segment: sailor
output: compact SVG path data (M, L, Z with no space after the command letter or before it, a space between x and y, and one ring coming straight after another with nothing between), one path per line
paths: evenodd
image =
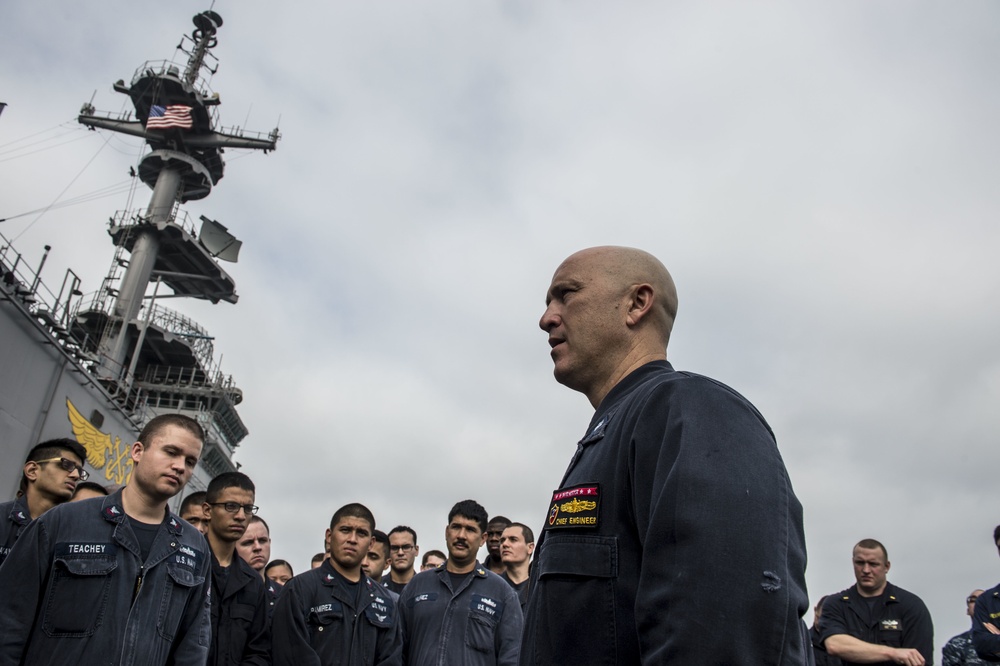
M500 576L510 584L517 594L523 612L527 603L530 568L530 559L535 547L533 531L524 523L512 522L503 532L501 539L501 558L506 570Z
M179 515L186 521L198 529L203 534L207 534L209 519L204 509L204 504L206 495L206 491L195 491L184 497L180 506Z
M74 440L63 438L42 442L29 451L24 464L17 499L0 504L0 564L2 564L14 543L30 521L57 505L71 500L78 483L89 476L82 466L87 457L83 446Z
M146 425L129 451L134 467L127 486L107 497L66 504L39 517L22 533L0 571L0 664L75 666L101 660L122 664L205 664L210 636L210 559L205 539L196 529L168 510L167 501L181 491L195 469L203 447L204 433L198 422L184 415L168 414L155 417Z
M381 581L386 569L389 565L389 542L388 535L380 530L373 530L373 541L362 564L362 569L367 576L377 581ZM394 600L398 600L399 595L384 585Z
M227 472L214 477L207 487L204 508L208 521L207 539L212 555L212 638L208 662L209 666L268 666L270 662L270 635L269 616L270 606L264 579L236 552L236 542L241 539L251 518L257 510L255 504L255 486L248 476L240 472Z
M244 533L236 545L236 552L261 578L265 585L269 605L268 618L272 617L276 602L283 585L268 579L265 572L267 564L270 560L272 543L268 523L261 517L257 515L252 515Z
M390 570L381 580L382 584L390 590L399 594L415 574L415 560L419 552L416 532L410 527L403 525L398 525L388 532L390 559Z
M864 539L853 547L852 558L856 584L838 594L828 596L823 605L820 629L824 645L829 654L840 658L845 666L856 664L905 664L909 666L922 666L933 663L933 626L931 617L923 601L915 595L887 581L887 574L891 565L884 545L873 539Z
M806 558L801 511L770 429L758 411L734 390L705 377L673 370L665 355L677 307L676 289L666 268L652 255L632 248L600 247L581 251L564 260L553 276L539 325L548 335L556 381L585 395L596 412L547 508L543 532L537 539L521 653L523 664L584 663L769 664L773 666L809 663L812 651L802 617L808 606L804 575Z
M402 663L400 626L396 604L381 584L363 573L362 564L372 543L375 521L371 511L361 504L353 503L339 508L332 517L329 530L329 557L317 567L292 578L284 587L278 599L273 619L273 657L275 666L328 665L358 666L379 665L394 666Z
M488 513L474 500L465 500L456 504L450 511L445 531L448 559L443 567L418 573L405 587L400 597L400 613L402 618L404 663L416 666L432 665L441 666L512 666L517 663L523 619L517 595L507 582L481 565L475 558L484 541ZM571 663L555 660L549 663Z
M485 542L487 554L482 563L485 568L501 576L506 570L505 564L502 560L501 551L501 541L504 530L512 524L511 520L500 514L489 519L485 536Z

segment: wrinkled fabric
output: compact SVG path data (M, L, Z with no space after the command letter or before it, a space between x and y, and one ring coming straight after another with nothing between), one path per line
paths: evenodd
M801 509L769 427L757 410L735 391L706 377L675 371L666 360L643 365L620 381L601 402L547 510L544 528L535 549L520 664L663 664L788 665L813 664L812 651L803 617L808 605L805 580L806 553Z
M123 510L120 490L111 496L58 505L27 526L1 568L0 572L0 664L67 666L94 663L95 654L106 664L153 666L167 663L178 666L204 666L210 642L210 559L207 543L199 531L171 512L166 512L145 562L140 561L138 541Z

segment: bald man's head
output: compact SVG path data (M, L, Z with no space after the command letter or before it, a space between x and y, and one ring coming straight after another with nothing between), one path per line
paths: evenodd
M663 359L677 309L677 294L672 278L661 262L647 252L632 248L606 246L586 249L571 255L557 268L546 298L547 308L540 322L541 328L548 332L556 379L571 388L584 392L595 406L620 379L639 366L649 361Z
M654 305L647 319L643 320L639 323L653 323L661 334L663 347L667 346L677 312L678 300L675 286L672 278L665 266L654 256L640 249L615 246L599 246L582 250L567 258L564 264L576 258L591 262L592 270L603 273L609 280L624 292L637 287L642 284L648 284L653 288Z

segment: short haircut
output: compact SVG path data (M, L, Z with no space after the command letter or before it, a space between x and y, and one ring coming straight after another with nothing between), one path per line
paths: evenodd
M24 463L58 457L65 452L69 452L75 455L83 463L87 463L87 456L86 449L78 441L68 438L58 438L44 441L36 445L29 450ZM22 494L27 491L28 480L23 470L18 493Z
M999 540L1000 542L1000 525L997 525L994 529L993 536L994 544L996 544Z
M77 484L74 492L74 496L78 494L82 490L90 490L105 496L109 495L107 488L100 484L90 481L82 481Z
M399 533L408 533L413 536L413 541L414 545L417 545L417 534L411 527L404 525L399 525L389 530L388 536Z
M294 575L294 571L290 563L285 560L281 559L275 559L265 565L264 571L266 576L267 571L275 567L282 566L286 566L293 577Z
M501 515L497 515L489 518L488 520L488 524L504 524L505 528L510 526L513 522L511 520Z
M225 489L235 487L255 494L255 487L252 481L247 475L240 472L226 472L215 477L211 480L206 491L205 503L212 503L216 502Z
M854 548L873 549L881 549L885 563L889 562L886 548L882 543L874 539L869 538L859 541Z
M376 526L374 516L368 508L359 503L349 503L336 511L331 518L330 529L333 530L339 522L345 518L352 517L368 521L370 525L370 529L374 532Z
M447 558L443 552L438 550L430 550L425 552L422 558L422 566L426 566L430 557L434 557L435 556L442 560L446 560Z
M378 543L385 545L388 550L389 544L388 535L380 530L373 530L373 535L377 544Z
M144 447L149 446L151 440L165 428L172 425L186 430L204 443L205 439L205 432L201 425L194 419L182 414L162 414L151 419L143 428L138 437L138 441L142 443Z
M186 513L192 506L197 506L200 508L202 504L206 502L206 491L196 491L187 495L183 500L181 504L179 513L182 515Z
M513 522L508 525L508 528L513 527L518 527L521 529L523 538L526 543L534 543L534 536L532 530L526 525L522 523L517 522Z
M484 507L472 499L468 499L456 503L448 514L449 525L454 518L459 515L474 521L479 525L481 532L486 532L488 521L488 515Z
M327 555L321 552L314 555L311 559L311 564L322 563L326 559Z
M255 515L251 516L250 520L248 524L252 524L258 522L263 524L269 536L270 532L268 523L264 519L259 516L255 514Z

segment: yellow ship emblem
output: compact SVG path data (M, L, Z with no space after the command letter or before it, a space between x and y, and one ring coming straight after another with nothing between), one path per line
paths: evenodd
M598 503L591 501L581 500L575 497L572 501L565 503L560 506L560 511L568 513L576 513L584 511L589 511L595 509Z
M105 478L118 486L127 483L132 473L133 462L129 456L130 446L122 443L120 437L115 436L113 442L111 435L102 432L80 413L68 398L67 401L68 416L76 439L86 450L88 463L96 469L104 471Z

